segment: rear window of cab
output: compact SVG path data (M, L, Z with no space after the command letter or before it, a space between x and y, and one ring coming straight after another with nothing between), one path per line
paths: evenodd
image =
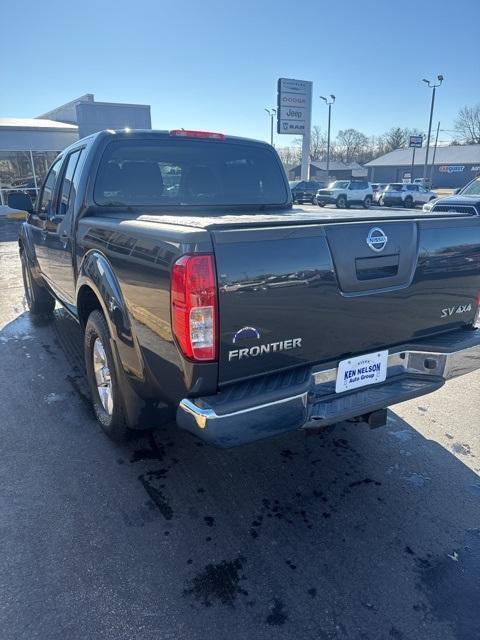
M286 205L289 200L284 173L277 156L268 146L222 141L179 139L141 139L117 140L108 144L101 159L94 188L94 200L100 206L151 206L238 205Z

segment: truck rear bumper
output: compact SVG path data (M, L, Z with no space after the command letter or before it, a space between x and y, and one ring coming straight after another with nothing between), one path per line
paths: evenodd
M224 448L233 447L296 429L325 426L370 413L400 402L435 391L449 379L460 376L480 368L480 330L462 330L391 349L389 354L387 379L382 383L339 394L335 393L336 366L282 373L228 387L215 396L182 400L177 411L177 424L210 443Z

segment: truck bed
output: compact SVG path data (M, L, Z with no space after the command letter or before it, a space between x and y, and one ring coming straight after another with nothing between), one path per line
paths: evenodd
M420 210L406 210L402 208L384 209L352 209L340 210L332 208L319 208L315 211L306 210L300 207L295 207L291 209L265 212L261 210L245 213L229 213L214 215L173 214L161 213L153 215L147 214L140 216L139 220L144 221L185 226L206 229L219 229L228 227L271 226L285 225L342 223L351 221L358 222L364 222L388 220L420 220L444 218L469 217L467 214L455 212L439 213L424 213Z

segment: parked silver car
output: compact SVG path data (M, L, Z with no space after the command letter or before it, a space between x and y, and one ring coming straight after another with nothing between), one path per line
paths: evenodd
M438 197L435 193L426 189L421 185L409 183L390 183L380 197L379 204L386 206L403 206L406 208L413 208L418 205L422 205Z

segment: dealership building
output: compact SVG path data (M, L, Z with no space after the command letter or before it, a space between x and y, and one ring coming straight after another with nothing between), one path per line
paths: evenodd
M358 178L367 178L367 171L363 166L356 162L349 163L345 163L334 161L330 161L328 174L327 171L327 165L326 161L312 161L310 164L310 179L319 181L326 180L334 180ZM300 164L288 170L289 180L299 180L301 175L301 166Z
M433 188L461 188L480 173L480 144L475 145L457 145L437 147L435 154L432 147L429 152L429 163L427 175L431 179ZM378 183L401 182L423 177L426 148L415 149L414 165L412 170L413 148L395 150L369 162L364 166L368 169L369 181Z
M96 102L93 94L87 94L34 118L0 118L0 205L6 205L9 193L20 190L25 191L35 198L51 163L59 152L77 140L103 129L139 128L144 129L151 129L150 105Z

